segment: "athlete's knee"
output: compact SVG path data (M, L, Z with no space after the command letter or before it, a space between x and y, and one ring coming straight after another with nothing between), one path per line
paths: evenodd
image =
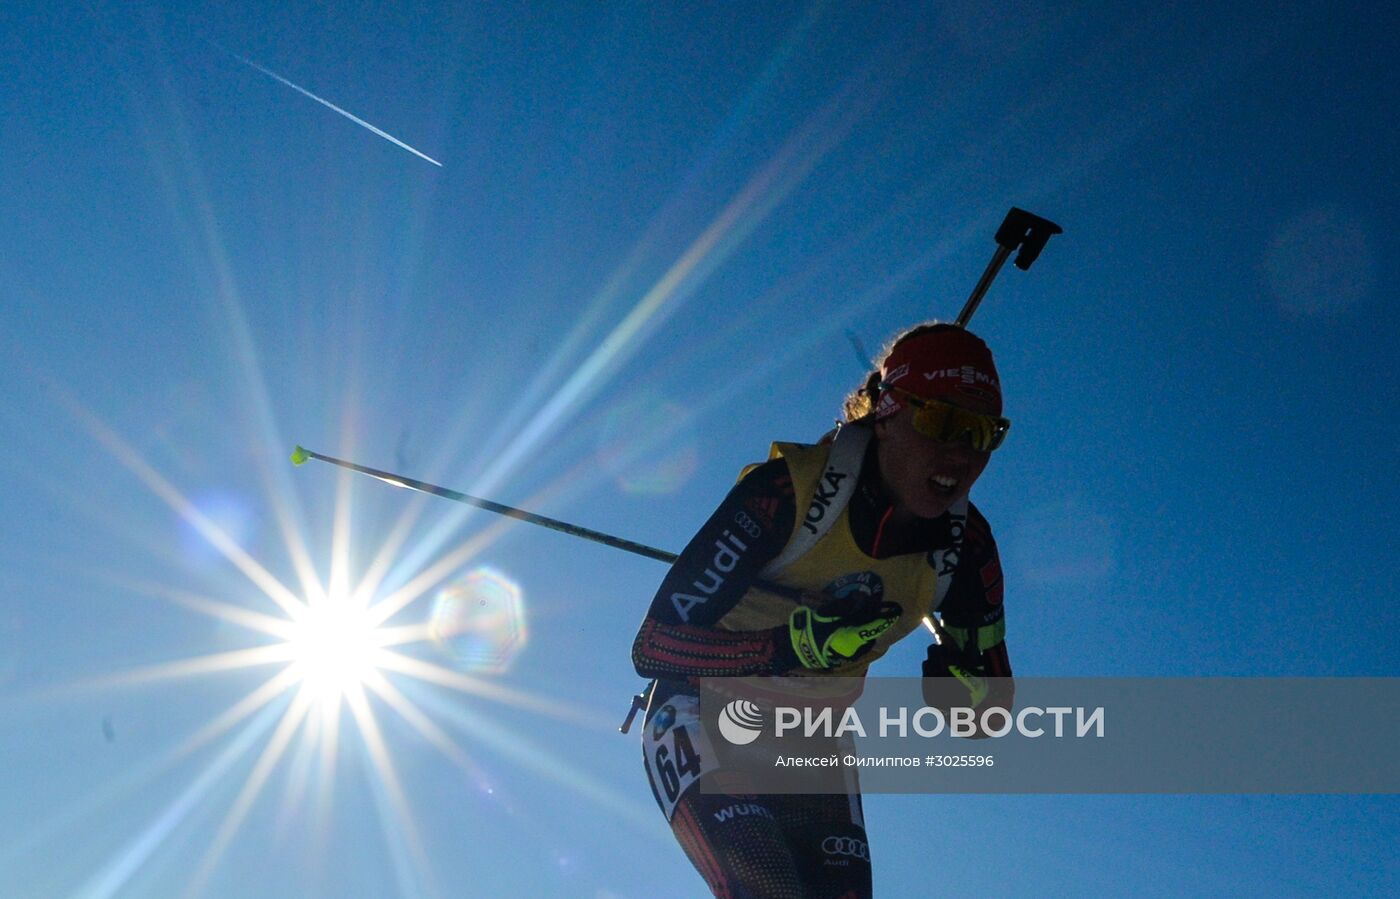
M773 810L757 796L708 794L695 790L681 798L672 821L672 828L686 853L715 896L733 899L806 899L802 878Z

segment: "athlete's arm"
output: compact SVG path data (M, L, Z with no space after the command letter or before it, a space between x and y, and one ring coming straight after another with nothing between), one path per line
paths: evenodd
M979 717L985 709L996 706L1011 712L1014 705L1014 680L1005 639L1002 572L997 548L986 520L974 507L970 507L962 555L940 610L941 621L952 640L930 646L923 668L925 701L931 706L945 709L955 706L975 708Z
M780 553L791 535L796 520L796 502L786 462L775 458L750 471L730 492L681 553L662 582L634 641L632 655L637 672L644 677L741 676L790 670L795 662L787 627L751 632L725 631L715 626L741 599L765 566Z

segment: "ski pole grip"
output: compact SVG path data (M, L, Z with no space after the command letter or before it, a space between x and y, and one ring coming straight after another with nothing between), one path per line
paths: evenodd
M1009 250L1020 250L1013 263L1023 271L1029 269L1045 246L1051 236L1063 233L1063 229L1055 223L1016 207L1012 207L996 233L995 240L1000 246Z

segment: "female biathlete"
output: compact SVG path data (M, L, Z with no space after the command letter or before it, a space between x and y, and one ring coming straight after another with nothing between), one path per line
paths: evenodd
M660 587L633 644L633 658L638 674L653 679L643 732L644 755L654 794L683 850L716 897L837 897L851 899L872 895L871 867L858 787L850 774L847 793L832 795L763 795L760 785L731 778L696 746L711 743L699 720L695 678L752 675L863 676L868 665L936 609L946 638L931 645L923 667L926 700L935 706L1011 707L1011 671L1004 639L1002 570L989 526L967 495L1006 433L1000 385L991 352L979 338L954 325L930 323L897 336L865 383L845 400L844 425L817 445L775 444L769 461L749 468L675 562ZM758 578L801 590L799 601L752 587Z

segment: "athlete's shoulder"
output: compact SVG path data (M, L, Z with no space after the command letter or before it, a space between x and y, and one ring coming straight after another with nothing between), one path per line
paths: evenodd
M765 532L777 527L785 541L796 519L796 498L792 474L784 458L774 456L765 462L749 465L741 472L739 481L732 490L727 503L734 505L751 516Z
M962 548L955 574L952 593L949 598L954 606L960 606L969 611L976 610L983 616L990 611L999 614L1004 594L1003 574L996 542L989 523L981 511L973 504L969 503Z
M973 503L969 502L963 540L966 556L970 558L994 558L999 554L990 523L977 506Z
M822 463L830 453L832 448L830 444L807 444L783 441L771 443L769 458L762 463L751 463L742 469L739 476L739 483L755 487L772 486L793 495L793 477L802 477L815 464L819 472Z
M747 464L740 472L738 483L746 486L751 489L769 487L775 487L790 494L792 479L790 467L786 459L776 454L763 462Z

